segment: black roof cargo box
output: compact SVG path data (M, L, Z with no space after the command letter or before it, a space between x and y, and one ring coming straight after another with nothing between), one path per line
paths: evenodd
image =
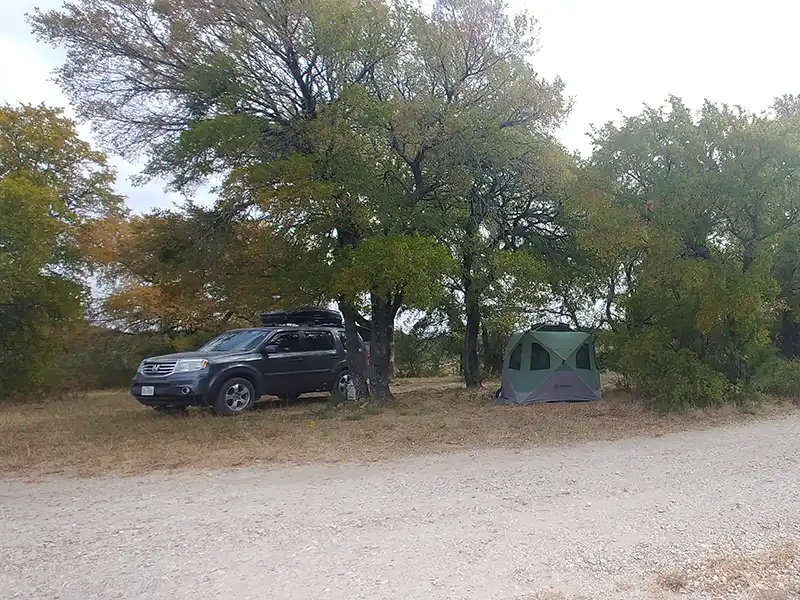
M264 326L297 325L311 325L337 327L344 327L342 315L338 312L333 310L316 307L303 307L303 308L265 312L260 315L261 321Z

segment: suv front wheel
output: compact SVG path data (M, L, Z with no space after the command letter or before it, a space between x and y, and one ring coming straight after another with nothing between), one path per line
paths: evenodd
M228 379L222 386L221 386L214 402L214 410L219 414L228 416L240 414L247 411L252 406L255 401L255 391L253 385L246 379L239 377Z

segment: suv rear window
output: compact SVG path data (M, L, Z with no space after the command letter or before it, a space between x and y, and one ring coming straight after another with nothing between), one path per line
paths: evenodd
M300 339L298 331L286 331L277 334L271 341L271 344L276 346L276 352L282 353L285 352L300 352Z
M310 351L325 351L335 349L334 341L332 333L329 331L322 330L318 331L305 331L305 350Z

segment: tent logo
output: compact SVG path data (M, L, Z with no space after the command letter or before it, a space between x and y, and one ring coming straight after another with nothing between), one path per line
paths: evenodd
M573 387L572 384L555 384L554 387L556 389L569 388Z

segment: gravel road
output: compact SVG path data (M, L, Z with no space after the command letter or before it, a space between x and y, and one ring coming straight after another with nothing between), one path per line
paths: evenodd
M158 474L142 478L50 479L36 483L0 479L0 599L13 599L313 599L524 599L671 598L670 586L687 586L678 598L795 598L800 592L800 563L791 544L800 541L800 416L785 419L656 438L520 451L470 452L376 464L299 467L276 471L249 469L224 472ZM761 565L726 588L725 563ZM725 557L712 571L702 565L715 554Z

